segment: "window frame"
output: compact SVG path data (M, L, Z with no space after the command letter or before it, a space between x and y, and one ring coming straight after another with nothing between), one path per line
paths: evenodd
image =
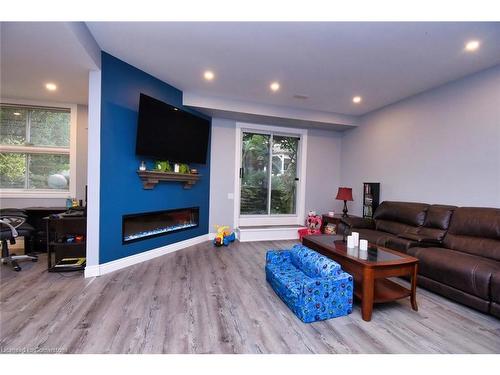
M5 98L0 98L0 105L23 106L33 108L60 109L69 110L70 114L70 141L69 148L53 147L20 146L14 145L0 145L0 152L8 152L38 154L52 154L69 155L70 169L70 177L69 190L47 189L32 189L0 188L0 198L66 198L69 196L76 197L76 147L77 141L76 137L77 133L77 105L65 103L37 101Z

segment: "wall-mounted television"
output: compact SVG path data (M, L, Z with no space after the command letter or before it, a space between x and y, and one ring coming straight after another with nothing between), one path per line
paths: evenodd
M140 97L136 145L136 154L143 156L182 163L193 163L206 164L210 125L210 121L182 110L156 99L141 93Z

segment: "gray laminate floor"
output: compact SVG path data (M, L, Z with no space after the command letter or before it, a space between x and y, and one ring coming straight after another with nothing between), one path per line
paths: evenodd
M6 267L1 268L0 352L129 353L492 353L500 353L500 321L421 289L418 292L419 312L412 311L407 300L376 306L371 323L361 320L359 304L349 316L311 324L302 324L287 308L266 283L263 270L266 249L290 247L290 241L273 242L235 243L228 248L214 249L210 243L199 245L97 278L85 279L80 275L46 273L44 257L39 263L23 263L23 271L15 273Z

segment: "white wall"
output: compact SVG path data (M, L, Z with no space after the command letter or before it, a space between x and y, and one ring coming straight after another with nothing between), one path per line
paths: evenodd
M88 110L86 105L77 105L77 124L76 157L76 194L77 199L84 199L87 176L87 146ZM63 207L66 205L65 198L1 198L1 208L21 208L38 206L39 207Z
M334 199L340 180L340 148L341 136L338 132L310 129L308 134L306 178L306 192L305 207L306 213L310 210L315 210L319 213L325 213L334 208L338 211L342 205ZM214 224L234 226L234 205L238 203L227 196L234 193L234 185L235 181L234 166L236 121L217 118L212 118L210 197L210 208L209 229L214 232Z
M365 116L357 129L346 131L342 139L341 166L341 183L353 187L354 201L352 205L354 214L362 214L362 183L366 181L381 182L381 200L392 200L413 201L471 206L483 206L500 207L500 66L493 68L412 97Z
M315 210L319 214L326 213L332 210L339 212L342 210L343 202L336 201L335 198L340 183L341 139L341 133L329 131L310 129L308 133L308 145L306 175L306 188L305 211Z
M228 194L234 194L234 184L235 180L234 167L236 121L214 118L212 120L211 146L210 189L210 201L209 232L215 232L214 225L228 225L234 228L234 200L228 198Z

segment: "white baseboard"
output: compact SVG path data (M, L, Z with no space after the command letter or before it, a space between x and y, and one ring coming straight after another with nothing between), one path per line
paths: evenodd
M99 276L99 265L93 265L91 266L86 266L84 272L84 277L87 278Z
M299 238L298 233L298 229L297 225L289 228L278 227L276 228L243 228L245 229L238 228L237 232L239 241L242 242L265 241L282 240L294 240Z
M195 245L205 242L210 240L210 234L204 234L206 235L199 236L172 244L161 247L112 261L98 265L88 266L85 268L84 277L93 277L102 275L124 268L170 253Z

